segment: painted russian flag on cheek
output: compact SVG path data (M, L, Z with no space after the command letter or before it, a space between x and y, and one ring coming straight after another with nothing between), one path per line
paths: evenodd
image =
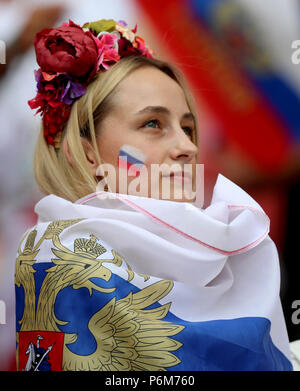
M140 172L140 168L144 165L146 158L145 154L137 148L134 147L129 145L123 145L120 150L118 160L118 167L127 171L131 168L131 173L135 175L136 177L139 176Z

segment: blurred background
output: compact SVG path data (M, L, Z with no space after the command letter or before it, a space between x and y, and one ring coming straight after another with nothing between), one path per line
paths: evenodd
M199 114L201 154L199 163L205 163L205 207L209 204L212 190L219 172L242 187L260 204L271 219L271 237L277 245L281 267L281 298L290 341L300 339L300 325L292 324L293 302L300 299L300 289L298 281L300 270L298 239L300 216L300 94L300 66L292 63L292 42L300 38L300 0L288 0L103 0L0 0L0 39L6 43L6 64L0 64L0 232L0 300L6 304L6 324L0 324L0 370L15 370L14 267L17 248L23 233L37 222L33 206L45 195L40 193L34 180L32 161L34 146L39 131L40 117L35 117L26 102L36 94L33 70L38 68L34 57L33 42L35 34L43 28L57 27L70 18L77 24L104 18L123 19L133 28L137 22L138 32L154 51L156 57L173 62L183 71L194 94Z

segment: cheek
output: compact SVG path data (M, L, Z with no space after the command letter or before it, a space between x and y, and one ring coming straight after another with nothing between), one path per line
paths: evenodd
M113 165L117 167L119 152L120 152L120 148L122 144L120 144L120 140L115 139L115 137L104 137L99 140L98 145L99 152L103 163L108 163Z

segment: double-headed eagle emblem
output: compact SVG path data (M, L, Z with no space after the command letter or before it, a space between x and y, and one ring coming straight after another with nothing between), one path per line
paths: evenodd
M96 342L95 350L89 355L74 354L69 348L78 338L78 333L62 333L60 327L69 323L68 319L58 319L55 313L55 305L58 294L70 286L76 290L87 288L91 297L94 291L105 293L113 293L118 287L106 288L96 284L92 279L97 278L106 282L110 281L112 274L109 264L125 268L128 282L134 278L135 274L122 256L112 249L113 259L104 259L102 256L107 250L92 233L89 238L76 238L73 242L73 250L63 245L59 235L67 228L79 223L82 219L75 220L60 220L51 222L35 245L37 229L26 232L19 246L16 264L15 280L16 286L24 288L24 308L18 335L19 344L17 354L17 361L20 365L20 346L22 334L33 332L42 340L42 332L48 335L63 335L61 365L62 370L97 370L101 371L156 370L165 370L180 363L180 359L173 353L181 347L182 343L172 338L183 330L184 326L164 320L169 311L171 302L160 306L158 302L172 290L173 282L168 280L160 280L134 293L130 289L126 296L118 300L114 297L98 307L88 321L88 328ZM53 266L48 267L37 296L34 274L38 271L34 267L42 243L47 240L46 246L50 246L55 257L44 261L52 262ZM35 346L31 340L27 346L22 347L25 354L34 353ZM47 342L51 348L47 353L48 360L55 354L55 342ZM25 369L19 366L19 370L35 370L28 356ZM146 283L150 277L139 273ZM40 367L41 363L36 363L35 367ZM22 247L26 237L26 244Z

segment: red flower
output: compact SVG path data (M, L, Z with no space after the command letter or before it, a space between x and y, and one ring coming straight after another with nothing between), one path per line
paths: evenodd
M70 21L69 24L65 24L59 28L49 29L45 29L37 34L34 42L36 53L37 61L41 68L45 72L62 73L66 73L74 77L80 78L85 77L87 82L96 74L97 70L98 49L91 32L86 32L79 26Z
M144 39L138 36L135 37L135 43L134 41L133 46L137 48L139 50L140 54L145 56L149 58L152 58L152 50L146 46Z
M28 101L29 106L33 109L38 109L36 114L41 113L43 119L44 129L44 136L48 144L53 145L55 136L58 132L62 131L64 126L68 119L71 110L71 106L61 101L62 92L64 91L67 79L64 79L64 75L59 75L48 81L43 78L39 79L39 90L37 93L36 97ZM47 76L46 79L50 79Z
M139 54L139 53L138 49L135 48L130 41L125 38L122 38L118 40L119 50L119 54L121 58L124 57L126 57L135 54Z
M54 141L55 135L63 130L64 125L68 119L71 111L71 107L63 102L56 102L55 104L49 105L47 107L43 114L44 136L48 144L54 145Z
M149 58L152 58L152 53L151 49L147 48L145 44L145 42L141 37L137 36L136 36L134 41L132 42L131 42L125 38L121 38L118 40L119 50L119 54L121 58L126 57L132 55L143 55Z

